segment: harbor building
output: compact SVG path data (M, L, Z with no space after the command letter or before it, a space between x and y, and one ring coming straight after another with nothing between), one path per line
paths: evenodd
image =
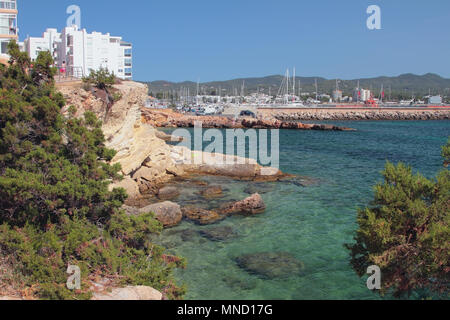
M81 30L76 26L65 27L60 34L56 29L48 29L43 33L42 37L29 37L24 41L25 48L32 59L36 59L40 51L50 51L58 67L60 68L64 67L68 75L79 78L86 76L93 70L97 71L101 68L107 69L121 79L132 79L133 75L133 59L132 44L124 41L118 36L112 36L108 33L104 34L97 32L88 33L85 28Z
M428 99L428 103L432 105L439 105L443 103L443 100L441 96L430 96Z
M12 40L18 41L18 35L19 33L17 19L18 21L18 17L17 0L0 0L0 58L4 60L10 58L7 54L7 49L8 43Z
M371 91L369 90L358 88L356 88L353 93L353 101L358 102L365 102L371 99L372 95Z
M341 101L343 97L343 92L340 90L334 90L332 94L333 100L335 102L341 102Z

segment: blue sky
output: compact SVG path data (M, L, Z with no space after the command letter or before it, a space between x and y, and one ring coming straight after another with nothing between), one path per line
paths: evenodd
M21 41L27 36L40 36L47 27L54 27L60 29L65 26L67 17L66 8L72 4L80 5L82 12L82 27L90 31L109 32L114 35L119 35L134 45L134 76L135 80L206 81L283 74L288 67L296 66L297 75L347 79L385 75L391 76L409 72L419 74L431 72L450 78L450 0L413 1L409 0L271 0L183 0L131 0L127 1L105 0L19 0L19 24ZM382 29L371 31L366 28L366 10L369 5L379 5L381 9Z

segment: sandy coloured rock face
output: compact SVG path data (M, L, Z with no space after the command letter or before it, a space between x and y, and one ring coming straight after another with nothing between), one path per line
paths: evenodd
M178 204L168 201L164 202L150 205L143 208L139 209L139 213L143 213L152 212L155 214L156 219L162 223L164 227L172 227L178 225L181 221L183 216L181 208Z
M136 181L129 177L125 176L123 180L119 182L111 184L110 183L109 190L111 190L115 188L124 188L127 193L129 197L129 198L136 199L140 197L140 193L138 183L137 185Z
M220 214L227 215L239 213L248 214L256 214L263 213L266 208L265 204L263 200L259 194L253 194L253 195L241 201L224 205L219 211Z
M162 293L150 287L144 286L131 286L124 288L115 288L110 292L94 293L92 300L108 300L127 301L132 300L130 301L135 301L142 300L140 301L162 300Z

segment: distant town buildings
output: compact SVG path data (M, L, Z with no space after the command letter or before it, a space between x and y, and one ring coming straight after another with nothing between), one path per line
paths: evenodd
M29 54L32 59L36 59L40 51L49 51L52 55L58 67L65 68L68 75L80 78L89 74L92 70L96 71L102 68L107 69L118 77L124 79L132 79L133 75L133 65L132 61L133 55L132 48L132 44L122 40L122 37L112 36L108 33L104 34L98 32L88 33L85 29L79 30L77 26L65 27L60 34L56 29L48 29L43 33L42 37L28 37L24 42L25 49Z
M8 59L7 50L8 43L13 39L18 41L18 28L17 19L18 13L16 0L2 0L0 3L0 57L3 59Z
M333 98L333 101L338 102L340 102L342 100L343 96L343 92L340 90L334 90L332 94Z
M353 101L356 102L365 102L371 99L372 95L372 92L369 90L364 89L360 88L356 88L354 91L353 96Z
M428 103L432 105L439 105L443 103L443 100L441 96L432 96L428 97Z

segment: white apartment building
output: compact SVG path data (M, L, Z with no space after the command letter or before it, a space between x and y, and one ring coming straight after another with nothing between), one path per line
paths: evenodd
M9 42L14 39L14 40L18 41L18 28L17 19L18 13L16 0L0 0L0 56L7 59L7 47Z
M50 51L54 57L55 61L57 61L59 50L59 43L61 43L61 34L57 32L57 29L48 29L43 33L42 37L28 37L24 42L24 49L29 55L32 60L35 60L38 56L40 52L46 51Z
M132 44L122 41L121 37L112 36L108 33L104 34L98 32L88 33L85 29L79 30L77 26L73 26L64 28L60 34L56 29L47 29L41 38L34 38L30 37L25 40L25 47L31 58L35 59L40 51L50 51L59 67L65 66L68 74L76 77L80 77L88 75L92 69L96 71L101 68L105 68L112 72L118 77L124 79L132 79Z

